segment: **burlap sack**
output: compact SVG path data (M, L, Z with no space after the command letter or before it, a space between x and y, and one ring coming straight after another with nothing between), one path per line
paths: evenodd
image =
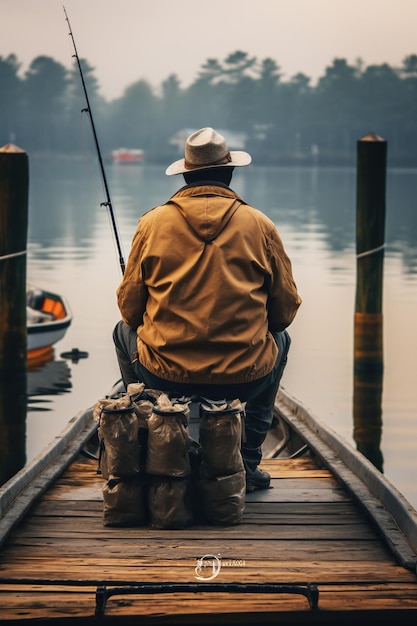
M190 478L171 478L170 477L151 477L149 481L148 496L149 518L149 523L151 527L159 529L175 529L184 528L193 523L193 519L190 495Z
M242 408L240 404L236 408L223 410L208 410L202 406L200 414L200 442L202 450L201 475L210 478L235 474L243 470L244 466L241 453L242 427L241 414Z
M103 522L105 526L133 526L144 525L148 523L147 489L145 477L141 476L128 479L123 479L112 477L106 482L102 489L104 505L103 510Z
M124 409L113 409L103 408L99 420L98 436L102 446L104 445L104 451L101 457L101 468L104 479L111 475L121 477L131 477L140 474L139 422L133 407L128 407Z
M148 420L148 440L147 451L146 472L151 475L181 478L188 476L191 472L190 461L187 446L189 437L188 430L188 406L173 404L168 400L167 396L161 397L153 408L152 413Z
M211 479L201 479L199 485L200 498L204 517L209 523L219 525L231 525L240 523L244 512L245 504L246 482L246 475L244 470L228 476L221 476Z

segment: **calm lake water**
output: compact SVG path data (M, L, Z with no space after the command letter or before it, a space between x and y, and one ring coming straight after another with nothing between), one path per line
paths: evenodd
M95 158L79 161L33 158L29 154L30 190L27 281L44 288L65 295L72 308L73 322L64 339L55 346L53 359L29 374L29 400L27 420L27 461L31 460L57 435L72 417L104 396L119 376L112 341L112 329L118 319L115 292L121 276L116 246L107 210L99 205L106 199ZM277 225L293 263L294 276L304 302L290 330L292 342L288 365L283 378L283 386L312 410L314 414L353 445L353 340L356 279L355 236L356 204L356 168L267 168L254 166L236 171L231 186L249 202L269 215ZM383 318L384 332L383 428L382 447L385 475L417 509L417 336L416 328L417 294L417 170L389 169L387 179L387 204ZM183 182L182 177L165 177L164 167L145 166L107 166L106 171L124 253L126 260L138 218L149 208L166 200ZM74 348L88 352L89 357L73 364L59 355Z

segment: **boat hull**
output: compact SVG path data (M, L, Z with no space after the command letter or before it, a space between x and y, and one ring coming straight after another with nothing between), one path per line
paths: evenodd
M29 287L27 291L27 356L28 360L36 359L50 352L53 345L63 339L72 321L72 313L69 304L65 298L57 294L32 287Z

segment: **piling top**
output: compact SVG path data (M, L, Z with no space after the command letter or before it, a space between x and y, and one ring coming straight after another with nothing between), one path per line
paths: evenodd
M380 136L375 133L369 133L361 137L359 141L367 141L372 142L370 141L381 142L385 142L386 140Z
M19 147L13 144L7 144L0 148L0 152L3 153L24 153L25 151Z

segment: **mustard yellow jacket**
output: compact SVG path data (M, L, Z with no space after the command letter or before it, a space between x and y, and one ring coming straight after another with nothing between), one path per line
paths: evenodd
M203 184L183 186L165 205L155 207L140 218L122 281L117 290L118 305L123 319L130 327L137 329L139 359L147 369L158 376L171 381L195 383L228 384L247 382L263 377L271 371L277 356L277 348L270 331L284 330L292 321L301 302L293 277L291 264L275 226L264 214L248 205L230 188L218 183Z

